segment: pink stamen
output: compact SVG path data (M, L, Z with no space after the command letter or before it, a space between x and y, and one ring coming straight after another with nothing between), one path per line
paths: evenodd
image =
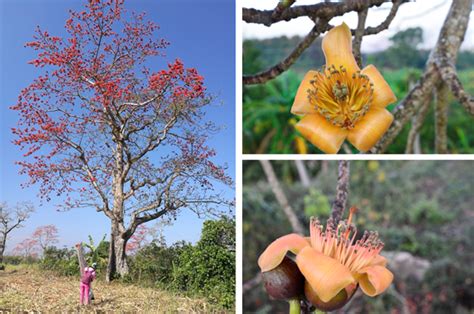
M336 259L352 271L357 271L369 265L379 254L383 247L383 243L380 241L376 232L365 232L360 240L356 240L357 230L351 223L354 215L357 210L357 207L351 207L348 219L340 222L336 227L330 217L324 230L322 224L316 218L311 218L310 231L311 246L319 252Z

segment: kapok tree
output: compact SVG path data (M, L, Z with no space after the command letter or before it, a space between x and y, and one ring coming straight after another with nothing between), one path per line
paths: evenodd
M29 175L31 184L40 184L40 196L50 200L52 195L64 197L62 209L92 207L107 216L111 223L111 232L107 279L111 280L116 273L123 275L128 272L125 247L127 242L141 224L161 217L174 219L181 209L190 209L199 215L220 212L229 205L215 184L232 184L223 167L212 162L215 151L206 145L207 137L217 129L213 124L204 120L205 108L212 100L206 91L202 78L194 68L185 68L180 60L171 61L166 69L154 72L146 65L163 55L168 42L155 36L158 25L144 19L144 14L125 15L123 0L90 0L82 12L72 12L64 27L68 34L65 38L52 35L38 27L33 41L25 45L38 51L38 57L30 62L35 68L49 68L21 92L17 104L12 107L20 116L17 128L12 130L16 137L15 144L25 150L24 159L18 162L21 167L20 173Z
M32 236L32 238L36 240L37 241L39 246L42 249L43 253L45 249L57 243L58 243L58 230L56 226L54 225L45 225L37 228L34 232Z

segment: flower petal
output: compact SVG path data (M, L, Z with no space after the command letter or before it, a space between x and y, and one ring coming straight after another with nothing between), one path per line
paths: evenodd
M396 101L397 99L392 90L381 74L376 67L372 65L368 65L368 66L364 68L361 72L369 77L370 81L374 84L373 89L374 87L372 105L379 107L385 107L390 104Z
M334 154L338 152L348 133L348 131L339 127L333 125L327 121L319 114L308 114L295 125L296 129L309 141L325 153Z
M352 52L352 38L350 29L344 22L342 24L331 29L324 37L322 43L322 49L324 53L326 61L326 67L334 65L338 70L340 66L345 67L348 73L353 73L359 70L358 66Z
M322 301L324 302L328 302L338 294L343 289L355 281L355 280L348 268L335 259L318 252L311 247L307 247L303 248L296 258L296 262L301 272Z
M378 265L374 266L370 266L365 268L357 272L362 275L359 278L359 283L364 293L372 297L380 294L386 290L389 286L393 280L393 274L385 267Z
M315 107L310 102L308 96L308 90L313 89L311 84L311 80L313 80L315 76L318 72L312 70L307 72L300 85L298 89L290 112L297 115L301 115L311 113L316 113L317 111Z
M377 255L371 263L370 265L373 266L377 265L382 266L386 266L387 262L387 260L384 256L380 255Z
M348 139L360 152L365 152L371 149L389 128L393 120L393 115L385 109L374 107L369 109L365 116L358 122L353 129L349 131Z
M288 234L277 239L268 246L265 250L260 256L258 260L258 264L262 272L268 271L273 269L279 265L284 258L287 252L289 251L295 254L297 254L305 247L310 245L308 241L303 237L297 234Z

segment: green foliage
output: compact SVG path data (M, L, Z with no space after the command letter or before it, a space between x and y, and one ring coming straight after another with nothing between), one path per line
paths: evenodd
M409 220L411 224L428 224L437 225L445 223L451 221L454 217L453 213L441 210L438 203L433 200L421 200L414 204L409 214Z
M313 216L323 218L328 218L330 214L331 208L328 198L319 190L314 188L312 188L308 191L308 195L304 196L304 211L306 216L309 217Z
M100 242L96 245L91 235L88 235L89 243L84 243L84 246L90 250L86 256L86 260L88 264L97 263L97 269L104 270L106 269L107 265L109 245L109 242L105 240L107 235L105 233Z
M205 221L200 239L195 246L185 242L179 242L169 247L162 243L153 242L143 247L133 256L129 257L130 273L122 280L132 283L142 285L174 290L194 295L203 296L225 308L229 309L233 307L235 303L235 225L233 220L224 217L218 220Z
M174 284L177 289L186 291L190 291L205 295L211 300L227 308L232 308L234 305L235 283L235 230L234 221L224 217L219 221L205 221L201 237L196 246L190 247L183 251L173 270Z
M25 263L25 258L21 256L13 256L5 255L7 256L3 256L3 262L4 264L13 265L19 265L23 263Z
M76 252L74 249L70 249L66 248L60 249L53 247L49 247L44 250L43 257L40 263L40 266L42 269L54 271L60 275L67 276L79 275L79 264Z
M262 86L246 87L244 97L243 125L244 151L246 153L254 152L261 153L277 151L281 153L290 153L296 149L295 141L299 136L294 130L294 126L297 122L297 118L289 113L292 105L294 94L298 87L300 80L297 75L291 72L287 72L278 78L278 80L271 81Z
M174 281L173 272L175 263L178 261L183 252L190 249L191 245L185 242L178 242L169 247L155 242L152 242L139 250L133 257L129 258L130 262L130 272L124 281L133 282L138 282L142 284L164 288Z

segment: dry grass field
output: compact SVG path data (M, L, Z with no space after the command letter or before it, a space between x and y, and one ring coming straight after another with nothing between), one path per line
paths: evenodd
M119 311L124 312L132 312L161 313L165 312L196 313L202 313L217 312L216 307L201 299L190 298L170 292L115 282L108 284L104 281L98 280L92 285L95 296L93 304L86 306L79 306L79 280L72 277L59 277L50 273L40 272L36 267L14 266L7 266L6 270L0 272L0 312L77 312L84 313L91 312L95 313Z

